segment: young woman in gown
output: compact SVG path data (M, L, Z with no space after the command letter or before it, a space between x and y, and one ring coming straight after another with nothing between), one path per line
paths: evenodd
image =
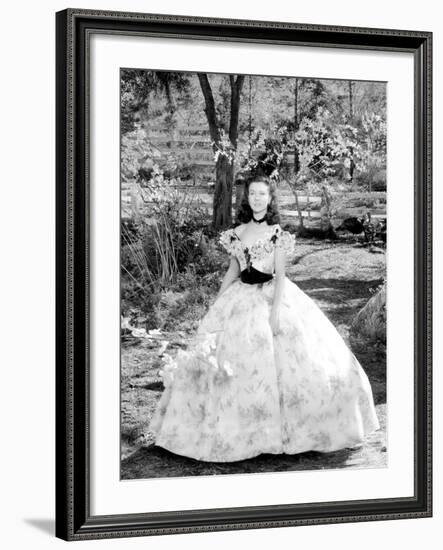
M221 232L220 242L230 255L230 263L216 300L202 320L192 344L187 351L180 351L174 361L170 360L163 373L165 388L149 426L155 435L155 444L178 454L204 461L227 462L245 459L264 453L292 454L310 451L330 452L362 444L367 434L379 428L370 384L364 371L333 325L309 297L285 276L285 257L294 250L294 236L280 228L274 186L267 178L256 178L246 183L244 200L239 215L240 226Z

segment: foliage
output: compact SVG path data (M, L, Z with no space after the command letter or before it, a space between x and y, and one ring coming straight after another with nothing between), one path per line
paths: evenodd
M347 185L351 167L354 182L370 189L375 185L381 189L385 178L386 154L386 88L384 84L371 82L350 82L319 79L249 76L241 90L238 144L231 144L228 137L231 92L229 79L225 75L207 74L214 95L219 99L215 102L217 126L222 139L212 144L215 164L222 154L240 169L249 169L247 158L256 161L261 154L282 155L279 167L281 178L295 177L299 167L291 174L288 158L294 154L294 146L299 145L307 169L295 183L299 189L320 179L335 177ZM152 125L171 130L171 139L176 130L185 131L192 125L203 129L206 122L204 101L196 74L188 74L135 70L122 70L122 112L133 118L133 130L139 121L145 127ZM176 175L183 163L193 166L194 172L201 170L187 158L182 158L176 146L174 150ZM174 129L167 124L164 112L173 111ZM276 139L274 150L263 143L270 139ZM352 109L350 105L349 89L352 89ZM206 147L202 142L193 151ZM166 173L171 171L161 163L161 167ZM149 117L144 113L149 103ZM208 136L207 126L202 135ZM139 159L145 153L139 151ZM285 162L288 170L284 173ZM123 136L127 133L124 127Z
M124 69L121 73L121 111L122 129L124 133L133 130L135 127L149 110L151 95L156 94L163 94L167 102L167 113L168 122L170 122L176 108L174 103L172 91L177 91L181 94L185 94L188 90L189 86L189 78L186 73L162 71L150 71L134 69Z
M129 132L125 133L122 137L121 144L121 173L123 181L133 181L138 179L140 170L144 169L153 168L155 160L159 155L152 146L147 137L146 131L142 127L138 127Z
M329 111L323 108L318 110L315 119L304 119L291 142L297 147L300 165L300 169L297 177L300 182L321 183L336 175L341 165L347 165L352 157L358 154L359 143L356 138L357 130L347 124L335 124Z
M362 118L362 129L360 133L360 138L362 145L361 149L362 153L358 167L361 173L365 173L368 181L368 189L371 191L375 185L379 183L379 177L381 173L385 182L386 176L386 145L387 134L386 121L379 115L375 113L369 113L365 112Z
M272 166L271 178L279 179L282 175L286 180L290 175L287 159L296 147L300 166L296 176L298 185L303 185L311 191L318 191L318 186L342 173L343 167L349 167L352 159L358 170L364 170L374 155L380 154L375 166L381 166L385 160L385 143L383 146L383 133L385 129L381 117L367 115L364 120L364 140L360 139L361 132L355 127L347 123L338 123L326 108L319 107L314 118L304 118L296 131L290 129L290 125L275 126L269 130L255 128L251 134L249 142L240 144L235 150L225 133L215 154L215 160L222 154L231 162L237 161L241 169L248 170L256 168L259 163ZM265 156L259 157L256 152L265 150Z
M219 132L220 138L217 142L213 141L212 140L211 144L214 150L214 162L217 162L220 157L222 156L226 157L229 163L232 164L236 159L238 153L235 146L233 145L224 129L220 128Z
M146 210L146 216L142 220L138 229L139 238L135 241L123 224L122 233L130 257L127 262L128 267L136 266L138 271L145 284L164 286L175 280L177 273L183 270L185 266L201 253L200 244L202 240L204 231L203 225L206 221L207 213L205 209L198 205L193 195L181 193L167 184L160 185L151 183L144 195L148 204Z
M186 271L188 265L193 265L202 254L205 246L205 226L208 214L194 194L181 192L166 180L158 167L153 170L151 177L139 191L144 203L144 214L137 222L123 223L121 229L122 241L121 266L124 283L122 287L122 299L128 303L138 302L145 312L156 310L161 298L161 291L176 283L178 275Z
M193 331L209 306L219 289L222 273L226 271L228 260L225 253L221 250L215 239L208 239L204 233L199 248L199 253L190 256L189 260L176 275L175 279L162 285L155 281L151 284L140 278L140 271L136 269L131 273L131 265L127 258L121 261L124 266L124 275L122 279L122 310L125 316L129 316L132 309L142 312L142 326L146 329L158 328L168 330L176 330ZM134 320L134 325L138 326L141 320ZM143 232L137 236L139 240Z
M176 180L181 180L180 176L188 172L191 168L187 164L186 153L178 151L162 151L153 145L152 140L149 139L147 131L138 124L132 131L128 132L122 136L121 145L121 170L122 180L126 182L131 182L136 181L143 186L149 183L151 179Z

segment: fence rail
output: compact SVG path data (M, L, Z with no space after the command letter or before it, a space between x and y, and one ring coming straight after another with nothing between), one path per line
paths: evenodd
M332 192L332 198L338 200L342 199L342 205L337 212L337 219L343 219L347 217L360 216L364 213L366 207L364 204L358 205L352 204L356 199L365 200L376 200L370 209L374 218L386 218L386 206L387 192ZM125 220L139 217L148 205L142 196L139 186L134 180L130 182L122 182L121 202L122 218ZM302 191L298 198L303 217L309 219L318 219L320 215L320 204L322 198L320 194L308 194ZM182 184L172 186L184 192L192 192L199 196L203 204L210 212L212 208L213 186L197 184L195 185ZM280 190L279 195L280 212L285 219L294 220L299 216L295 207L293 191L287 187ZM234 203L238 200L237 193L234 193Z

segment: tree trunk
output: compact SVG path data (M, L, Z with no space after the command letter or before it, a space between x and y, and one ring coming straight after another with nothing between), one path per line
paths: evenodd
M348 85L349 107L349 113L350 121L352 121L353 117L353 82L349 80Z
M288 183L294 195L296 209L297 211L299 223L299 228L303 230L304 226L303 217L299 202L298 194L297 189L297 181L295 178L294 181L288 181Z
M299 221L299 228L302 229L304 228L303 216L300 208L297 190L297 175L300 169L299 154L296 144L294 142L294 167L293 171L294 175L294 182L291 186L295 199L295 203ZM298 78L295 79L294 96L294 134L296 133L299 127L298 108Z
M252 148L252 87L251 76L249 76L248 79L249 84L248 101L248 151L250 154L250 152Z
M323 184L322 189L322 195L321 206L320 210L321 218L320 222L321 224L321 228L326 235L333 237L335 234L331 219L331 207L332 199L330 194L326 187Z
M245 183L243 179L237 179L237 181L235 181L235 205L236 217L237 217L239 212L243 196L244 190L244 183Z
M148 140L150 137L150 131L151 125L149 124L150 118L150 92L148 92L145 98L142 103L139 111L141 124L146 133Z
M218 230L228 226L232 223L232 196L234 173L234 165L227 158L224 154L220 154L217 159L216 166L216 179L214 192L213 209L213 229ZM215 103L211 87L207 75L199 72L198 76L200 84L205 100L205 109L214 150L215 153L220 145L221 137L217 122ZM229 137L233 150L237 148L240 96L245 76L240 75L236 77L230 74L229 78L231 90Z
M233 164L229 162L226 156L220 155L218 158L216 165L216 178L213 202L213 217L212 224L215 230L217 229L229 226L232 222L232 197L234 170Z
M304 228L304 225L302 212L300 208L299 202L298 195L297 191L294 189L295 201L299 219L299 228L302 229Z
M295 79L294 98L294 133L296 133L299 127L298 106L298 78ZM294 144L294 175L296 176L300 169L299 153L296 144ZM301 224L302 226L302 221Z
M352 124L353 122L354 111L353 110L353 82L349 80L348 84L349 98L349 123ZM353 150L351 147L350 152L349 178L352 184L353 180L355 166L353 154Z
M351 154L350 158L349 171L349 175L350 181L352 184L353 180L354 173L355 167L355 165L353 153L353 148L350 148L350 152Z
M229 138L234 149L237 149L238 131L239 116L240 100L241 91L244 81L245 77L244 75L240 75L235 78L234 75L230 75L231 94L230 113Z

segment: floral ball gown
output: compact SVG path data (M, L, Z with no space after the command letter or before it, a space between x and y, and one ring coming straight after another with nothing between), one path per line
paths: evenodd
M292 454L310 451L330 452L362 443L367 434L379 428L370 384L364 371L335 328L314 302L285 276L280 309L280 331L274 336L269 322L275 284L273 276L275 247L282 247L288 255L293 251L295 238L278 225L269 226L266 235L247 249L233 229L222 232L219 241L229 253L238 259L242 276L233 282L216 300L202 320L190 347L185 351L180 351L174 361L170 358L162 373L165 388L149 426L154 435L156 444L177 454L205 461L226 462L250 458L263 453Z

